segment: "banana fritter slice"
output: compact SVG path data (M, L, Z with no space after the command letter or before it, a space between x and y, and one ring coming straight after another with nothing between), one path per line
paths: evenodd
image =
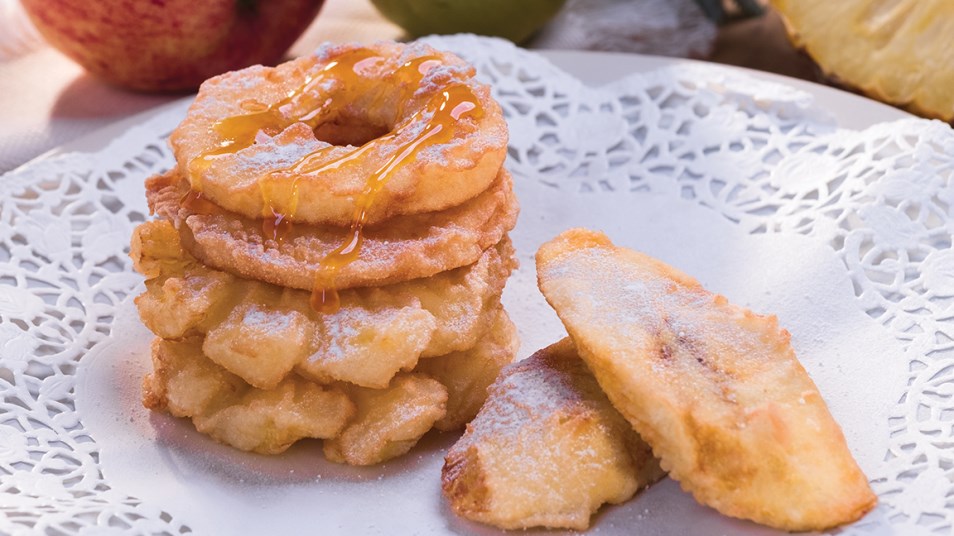
M335 314L316 314L309 305L310 293L238 278L200 264L181 247L178 233L168 221L145 222L134 231L131 256L137 269L148 277L145 292L135 300L144 324L162 338L175 339L207 333L203 350L207 356L257 388L272 389L295 368L310 378L321 382L344 381L372 388L384 388L398 371L412 369L420 357L437 356L468 349L489 330L505 281L515 266L512 246L507 239L487 250L476 264L422 279L382 287L340 291L341 307Z
M611 405L576 352L570 340L566 339L508 367L490 388L488 399L461 439L448 452L442 472L442 489L454 511L463 517L507 529L527 528L538 526L584 530L589 526L590 516L604 503L620 503L632 497L637 490L658 480L663 474L650 449Z
M224 405L236 401L248 390L248 386L239 378L211 362L201 355L201 342L197 339L176 342L155 338L151 345L153 372L146 375L143 381L143 405L150 409L167 411L176 417L190 417L210 412Z
M314 335L314 327L304 313L290 309L277 314L268 303L266 295L259 302L248 298L235 306L222 321L212 326L208 331L202 345L202 351L208 358L228 370L238 374L247 382L254 386L265 389L275 388L295 365L307 357L310 342ZM182 303L185 309L191 309L191 303L187 301Z
M324 442L324 454L329 461L354 465L373 465L404 454L409 451L434 424L444 416L448 390L439 382L419 373L401 373L395 377L386 389L371 389L353 386L344 386L357 408L357 413L340 435Z
M446 388L448 392L447 408L445 416L435 423L435 428L446 431L459 429L474 418L487 397L487 389L495 381L503 367L512 362L519 345L519 340L516 329L502 306L498 306L496 316L488 334L471 349L419 361L415 371L424 373L440 381Z
M338 435L355 412L355 406L341 389L316 384L294 376L289 377L273 390L257 390L202 355L200 339L188 339L181 342L168 341L156 338L152 345L154 371L143 380L143 405L150 409L167 411L174 416L191 418L198 431L239 449L268 454L280 453L301 438L328 438Z
M559 315L579 351L611 401L650 445L672 476L699 501L725 514L788 530L820 530L856 520L874 507L876 499L814 383L799 363L791 347L789 333L779 328L776 318L757 315L705 290L696 280L644 254L614 246L605 235L581 229L568 231L542 246L536 255L540 289Z

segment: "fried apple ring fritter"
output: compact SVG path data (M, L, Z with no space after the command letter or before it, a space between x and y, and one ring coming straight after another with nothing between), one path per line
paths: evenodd
M426 213L450 208L478 195L491 184L506 155L507 128L500 109L487 86L476 81L474 68L454 55L420 44L381 43L370 45L326 45L314 53L272 68L257 66L217 76L203 83L186 117L169 138L177 160L195 189L226 209L253 219L267 212L281 213L291 221L346 226L351 223L364 191L376 181L382 184L365 212L365 223L373 224L397 215Z
M581 355L612 402L649 444L673 477L700 502L725 514L788 530L821 530L857 520L876 505L876 499L818 390L793 353L788 332L779 328L776 318L757 315L705 290L695 279L649 256L613 245L604 234L580 229L567 231L541 247L536 256L540 289L562 320Z
M516 328L502 306L498 306L492 326L482 340L472 348L437 357L419 360L415 371L424 373L440 381L449 390L445 416L435 423L435 428L444 431L455 430L461 428L475 417L487 397L487 389L495 381L503 367L512 362L519 346L519 339Z
M357 408L356 415L339 436L324 441L324 455L330 461L352 465L372 465L407 453L419 440L446 413L447 390L441 383L425 375L414 373L401 373L395 377L386 389L370 389L353 386L344 386Z
M334 313L320 313L310 309L308 292L242 279L208 268L191 257L178 243L178 235L169 222L160 220L142 224L134 231L131 252L135 268L147 276L146 291L135 300L143 323L162 338L175 339L206 333L203 351L211 359L258 388L271 389L295 368L308 377L328 383L337 380L374 388L385 387L398 371L412 369L420 357L438 356L471 348L487 333L497 314L499 295L515 263L509 239L487 250L475 264L425 278L383 287L341 291L341 307Z
M499 242L515 224L518 208L509 173L501 169L496 181L485 191L462 205L438 212L396 217L379 226L364 228L360 255L354 261L340 267L328 285L338 289L383 285L429 276L476 262L486 249ZM194 256L208 266L246 278L298 289L313 290L315 275L325 257L341 244L347 233L345 228L316 225L296 224L285 239L279 242L264 233L261 221L237 216L206 202L200 207L190 209L181 202L188 192L188 185L176 171L147 179L146 186L150 209L162 218L172 221L180 233L183 246Z
M603 503L620 503L632 497L636 491L657 481L663 474L650 449L611 405L567 338L507 367L489 390L489 397L463 436L448 452L442 472L442 489L453 510L462 517L508 529L530 528L538 526L584 530L589 526L591 516Z
M278 454L300 438L326 438L325 453L333 461L355 465L370 465L404 454L429 430L444 419L448 402L452 400L457 408L482 401L485 395L462 387L484 379L475 373L475 367L484 371L495 368L499 360L512 359L511 349L516 345L516 333L502 308L497 305L493 327L473 348L425 361L456 363L442 369L444 373L431 375L417 370L399 374L383 389L368 389L340 382L329 385L309 381L296 374L290 374L271 389L257 389L203 355L201 337L190 337L180 341L155 340L153 344L153 371L143 380L143 403L146 408L166 411L174 416L190 418L198 431L237 448L265 454Z
M479 385L500 368L501 362L512 360L515 347L518 342L516 331L502 307L498 306L493 324L489 332L470 349L424 360L410 373L399 373L385 389L370 389L347 385L341 385L357 406L357 414L338 437L325 441L324 451L328 460L355 465L372 465L406 453L431 427L443 430L459 427L471 407L479 406L486 397L486 391L481 392Z
M201 339L193 338L178 342L157 339L152 344L153 372L143 379L143 405L150 409L167 411L175 417L190 417L198 431L239 449L266 454L278 454L298 440L306 437L327 438L338 436L355 413L355 406L341 388L319 385L294 376L288 378L274 389L266 391L253 388L234 375L207 359L201 352Z

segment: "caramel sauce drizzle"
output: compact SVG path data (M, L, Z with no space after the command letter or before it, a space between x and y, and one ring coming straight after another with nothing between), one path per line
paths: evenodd
M213 124L211 129L219 140L218 144L190 161L187 168L191 178L196 178L211 165L217 156L234 153L253 145L260 131L272 136L297 122L303 122L314 128L320 122L325 103L321 101L321 94L314 89L331 74L347 85L357 83L357 73L361 62L378 58L371 49L357 49L326 65L318 73L306 75L303 85L288 92L284 98L270 105L249 99L240 103L240 107L248 113L224 118ZM193 180L192 188L201 191L201 181Z
M206 215L220 214L224 211L220 207L211 201L205 198L201 192L191 188L180 200L180 205L195 214Z
M381 137L364 144L345 155L330 162L322 163L336 146L327 147L308 154L286 169L273 171L258 179L263 201L263 232L280 243L289 235L292 227L290 220L296 212L299 198L298 183L302 176L308 175L312 176L344 166L357 161L367 152L376 145L390 140L396 137L396 133L392 132ZM434 56L423 56L407 61L388 76L387 84L394 80L398 83L414 87L418 86L424 75L432 68L440 64L439 60ZM345 87L358 87L362 61L374 61L377 57L365 57L358 55L364 58L356 63L348 56L331 70L326 67L321 71L340 80L346 80ZM312 129L316 128L321 120L305 121ZM330 106L334 101L328 100L323 105ZM324 115L314 115L318 119Z
M402 165L415 158L425 148L450 141L454 133L452 125L468 114L478 117L482 114L476 97L468 86L461 84L447 88L428 103L422 111L417 112L414 117L431 112L431 117L416 137L399 148L380 168L370 175L364 189L357 199L351 225L344 243L323 258L315 275L311 303L312 308L321 312L335 312L340 306L340 300L334 285L336 274L341 268L356 260L364 240L363 230L369 210L373 205L377 196L386 184L392 173ZM315 174L327 169L327 165L314 170Z
M356 49L329 63L316 73L306 76L304 83L278 102L269 105L253 100L243 101L240 106L249 113L225 118L215 123L212 129L220 140L217 146L195 158L187 165L193 189L182 199L182 205L201 214L221 209L202 197L200 176L219 155L231 154L253 145L260 132L273 136L299 121L314 129L322 122L334 102L315 89L329 78L337 79L346 90L368 83L362 73L365 63L382 60L371 49ZM333 284L338 271L358 258L364 239L363 231L369 210L395 170L415 158L425 148L450 141L453 136L453 125L467 115L479 119L483 113L477 98L467 85L452 85L436 95L404 124L412 123L428 117L426 124L414 139L400 146L379 169L370 175L363 190L357 198L351 224L342 244L322 259L316 271L311 299L312 308L320 312L335 312L341 303ZM353 164L374 146L396 139L399 133L392 131L355 149L347 154L330 162L325 162L327 154L334 146L320 149L305 156L288 168L268 173L258 181L263 201L263 234L279 242L283 241L293 228L291 220L298 206L298 182L302 176L313 175ZM427 72L440 63L437 57L425 56L408 61L388 76L403 85L416 86Z

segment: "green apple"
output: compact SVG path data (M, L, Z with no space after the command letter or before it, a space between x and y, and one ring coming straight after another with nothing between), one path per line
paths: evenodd
M400 26L414 37L430 34L445 34L465 32L503 37L519 43L529 38L555 15L563 5L566 0L371 0L383 16Z
M210 76L258 63L274 64L304 31L318 13L324 0L21 0L24 8L39 31L51 44L95 76L116 85L139 90L168 91L193 89Z

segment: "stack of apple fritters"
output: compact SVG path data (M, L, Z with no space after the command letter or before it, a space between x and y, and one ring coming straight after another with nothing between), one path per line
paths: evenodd
M358 217L348 225L295 219L295 211L253 218L225 207L203 190L203 169L214 172L223 157L236 164L258 162L267 147L271 172L247 164L244 174L258 178L262 196L272 196L276 180L289 188L283 206L296 207L304 180L335 189L321 173L298 177L293 163L330 148L344 156L325 167L339 172L387 135L361 142L355 136L370 135L358 121L363 110L341 105L312 132L307 123L323 106L297 118L267 75L307 68L317 77L334 65L333 56L315 55L272 70L258 68L228 74L205 83L184 122L170 137L178 161L175 169L146 181L149 208L159 219L142 224L133 233L131 253L136 269L146 277L146 290L136 301L143 322L157 337L152 347L153 372L145 378L143 401L147 407L191 419L199 431L242 450L278 454L301 438L322 438L327 459L355 465L374 464L407 452L429 429L453 430L474 417L499 370L513 359L518 344L515 330L500 303L501 292L516 263L507 233L514 227L518 210L510 176L502 165L506 150L506 127L496 102L462 102L449 114L456 123L423 123L434 106L426 98L415 124L394 126L394 132L419 136L392 158L394 164L439 174L444 164L447 186L477 170L490 176L463 199L438 210L404 213L374 205L374 189L388 177L382 172L367 178L366 192L351 199L359 216L374 208L386 215L366 221ZM393 59L404 70L425 60L415 76L390 81L421 99L409 79L430 90L450 84L443 94L468 88L465 97L489 96L489 89L473 80L473 69L452 58L435 68L435 51L428 48L381 44L378 49L330 48L338 60L373 55L350 75L386 84L393 73L374 71ZM263 86L254 104L290 125L276 132L260 110L245 111L210 124L212 134L225 123L241 125L220 147L194 156L185 149L221 93L257 85ZM477 140L473 162L458 154L460 138L442 145L427 132L460 131ZM317 148L316 153L289 155L283 135L291 130ZM352 92L337 80L311 89L305 76L297 96L313 91ZM400 203L399 195L392 193L381 202ZM234 141L249 133L247 147ZM308 199L315 211L322 200Z
M280 453L301 437L325 438L325 454L331 460L359 465L373 464L408 451L432 426L445 431L459 428L475 415L485 396L486 388L516 352L516 332L498 299L515 263L508 238L487 249L476 263L423 278L384 286L340 291L340 307L334 312L318 312L310 307L310 292L238 277L200 263L181 245L180 234L170 221L162 219L141 224L133 234L132 253L136 269L147 277L145 292L135 300L144 324L158 336L153 345L154 372L144 379L144 405L192 419L198 430L237 448L264 453ZM158 176L149 183L152 188L166 179Z

